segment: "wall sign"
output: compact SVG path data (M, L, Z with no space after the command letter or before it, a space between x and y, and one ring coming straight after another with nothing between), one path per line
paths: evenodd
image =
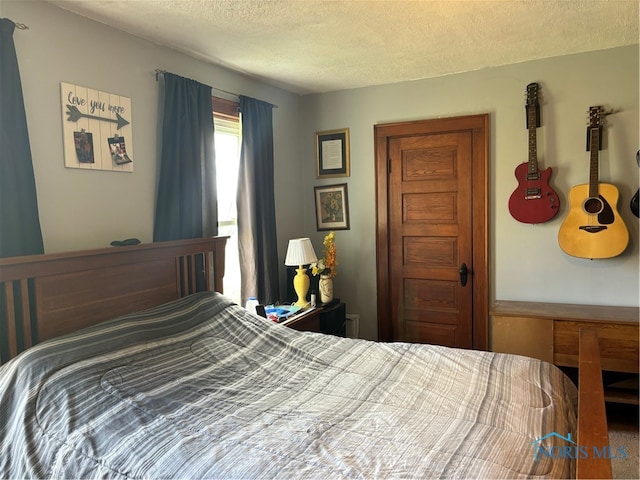
M65 166L71 168L133 172L133 150L131 116L131 102L129 98L61 82L62 117Z
M320 132L316 132L315 145L316 143L316 178L323 178L350 176L349 128Z

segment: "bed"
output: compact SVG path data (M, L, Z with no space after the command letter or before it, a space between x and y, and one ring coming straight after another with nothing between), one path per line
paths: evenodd
M511 478L528 477L559 478L576 476L576 458L546 453L566 451L566 436L578 428L576 409L578 393L572 382L553 365L526 357L418 344L370 342L294 330L249 313L222 295L225 238L212 238L0 260L4 320L0 390L0 478ZM595 478L593 471L582 470L583 476ZM588 367L598 368L590 356Z

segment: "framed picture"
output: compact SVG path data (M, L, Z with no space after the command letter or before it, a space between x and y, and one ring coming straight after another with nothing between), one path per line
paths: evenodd
M350 176L349 139L349 128L343 129L320 132L316 132L315 143L316 141L316 174L317 178L324 178Z
M318 231L327 230L346 230L350 229L349 218L347 184L343 184L320 186L314 187L316 212L317 228Z

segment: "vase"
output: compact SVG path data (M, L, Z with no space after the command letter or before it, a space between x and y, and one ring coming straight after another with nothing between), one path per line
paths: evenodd
M324 304L330 303L333 299L333 279L328 275L320 275L319 285L320 299L321 303Z

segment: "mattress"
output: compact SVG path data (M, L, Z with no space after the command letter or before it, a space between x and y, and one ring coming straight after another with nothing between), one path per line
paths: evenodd
M203 292L136 314L124 316L32 347L0 368L0 478L315 478L467 478L570 477L575 468L572 460L533 455L542 441L548 449L576 428L575 386L552 364L525 357L420 344L371 342L293 330L253 315L218 293Z

